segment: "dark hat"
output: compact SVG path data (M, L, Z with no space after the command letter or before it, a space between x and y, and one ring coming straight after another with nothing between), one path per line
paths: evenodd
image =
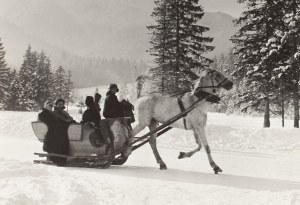
M101 94L97 93L95 93L95 100L98 99L100 99L102 97Z
M85 103L87 107L91 107L94 106L94 100L92 96L87 96L85 102Z
M65 100L64 100L60 98L61 99L57 99L55 102L55 106L56 105L60 102L64 102L62 103L65 104Z
M118 93L119 91L117 84L110 84L109 89L110 90L114 88L118 89L117 90Z

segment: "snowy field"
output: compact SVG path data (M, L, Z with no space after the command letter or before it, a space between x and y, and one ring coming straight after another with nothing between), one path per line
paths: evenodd
M0 111L0 205L30 205L51 204L70 205L119 204L177 204L238 205L242 204L253 205L277 204L282 205L300 205L300 130L292 128L280 128L280 120L271 120L273 128L269 129L261 129L262 118L231 116L213 113L209 113L208 120L208 139L212 149L212 155L217 164L223 169L223 173L215 175L209 165L205 152L202 150L191 158L178 160L177 156L180 151L187 151L196 147L191 133L183 130L171 130L165 135L158 139L159 151L169 169L165 171L159 170L149 145L146 145L132 154L124 166L113 166L109 169L65 168L43 165L36 165L31 162L37 158L32 152L41 152L42 145L36 138L31 128L30 122L36 120L37 113L21 112L6 112ZM79 121L80 117L76 109L70 113ZM292 125L291 120L286 123Z

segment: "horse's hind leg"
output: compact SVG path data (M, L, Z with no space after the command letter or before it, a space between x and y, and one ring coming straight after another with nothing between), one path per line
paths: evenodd
M213 169L216 175L217 174L219 173L217 172L222 172L222 169L216 164L212 158L211 153L211 151L207 141L206 135L204 127L202 127L200 128L195 130L196 133L199 139L203 145L206 151L210 165Z
M157 163L160 165L160 169L163 170L167 169L167 167L160 156L159 152L158 152L156 144L156 140L157 134L154 134L150 136L149 142L156 159ZM158 122L154 120L152 120L149 126L150 131L151 131L157 127L158 126Z
M147 121L143 122L138 122L138 123L134 128L129 130L129 139L127 140L127 144L130 144L132 141L134 136L138 134L140 132L150 124L150 120L149 119L149 124ZM130 147L124 152L124 156L127 157L130 155L132 151L132 147Z
M195 154L195 153L200 151L202 147L201 142L198 138L197 134L194 132L194 136L196 141L198 145L199 146L195 149L189 152L180 152L179 157L178 155L178 159L180 159L190 157Z
M147 127L148 124L146 123L139 123L132 129L131 134L132 138L133 137L143 130L143 129Z

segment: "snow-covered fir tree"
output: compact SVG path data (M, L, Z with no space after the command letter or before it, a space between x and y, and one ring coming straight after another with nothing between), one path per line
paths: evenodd
M4 106L5 110L18 111L22 110L22 102L21 100L23 92L23 88L19 80L18 74L15 69L9 75L9 83L10 81L7 91L8 89L8 95L6 99L5 98Z
M260 52L264 55L264 62L272 62L274 68L272 71L272 76L269 83L273 84L274 89L272 98L270 98L273 104L273 113L282 115L282 126L284 126L285 111L288 105L292 106L294 110L294 127L299 127L299 69L300 65L299 62L300 52L299 43L300 39L299 30L300 23L299 22L300 1L296 0L286 1L282 0L272 1L272 2L276 7L276 14L271 21L276 21L276 25L273 27L273 31L269 37L266 44L262 45Z
M300 1L298 0L290 0L292 1L284 2L288 5L286 14L290 14L286 16L285 21L288 26L289 34L288 38L289 40L291 49L289 50L290 52L289 59L288 57L287 61L290 62L290 67L288 67L290 71L288 76L290 76L291 81L293 99L294 115L294 127L300 128L299 127L299 100L300 96L299 94L300 72Z
M51 68L51 64L49 59L45 54L43 51L38 55L38 63L35 78L33 81L33 87L35 91L35 94L34 99L39 107L40 108L41 108L46 100L48 100L52 99L51 94L51 90L52 82L51 84L52 77Z
M2 102L5 101L6 98L8 93L7 94L7 90L9 83L9 79L8 81L10 69L7 66L7 64L5 58L5 52L3 44L0 37L0 103L4 103Z
M167 94L190 89L191 81L197 78L197 73L211 62L208 58L204 57L203 54L213 50L215 47L206 45L214 40L203 35L209 28L199 25L199 20L203 17L204 13L203 9L198 0L157 0L155 2L156 6L152 14L155 21L155 24L148 27L152 35L151 41L152 47L150 50L151 55L155 57L155 67L150 70L150 73L152 73L157 85L160 87L159 91Z
M268 40L273 42L272 43L273 46L265 48L266 51L272 50L277 61L277 66L275 70L276 75L274 75L273 80L278 82L281 86L280 87L282 106L284 110L284 103L285 99L293 99L291 101L294 111L294 127L299 128L299 87L300 65L300 1L298 0L285 1L281 0L283 6L282 7L283 12L279 13L278 18L280 18L283 23L281 27L278 27L272 38Z
M23 62L20 69L18 74L15 70L10 76L8 91L10 94L5 102L5 109L27 111L38 110L42 108L45 101L50 100L54 100L58 98L63 98L68 102L72 99L73 95L74 86L71 77L71 71L66 74L64 69L61 67L53 74L51 70L51 64L50 60L42 50L41 54L31 50L33 49L29 46L25 53Z
M36 83L37 72L38 62L38 54L36 51L32 51L30 45L29 45L24 56L24 60L21 66L19 73L19 77L20 83L23 89L21 95L20 103L21 105L21 110L28 111L34 110L37 109L37 102L35 101L36 97L36 92L37 92L35 83Z
M170 51L169 43L172 38L170 32L173 26L172 24L173 18L172 20L170 16L171 0L157 0L154 2L156 6L151 16L156 20L156 24L147 27L151 33L151 38L150 43L152 44L152 48L150 50L150 54L155 57L154 62L154 67L149 71L155 80L154 83L157 87L157 89L161 94L165 94L166 90L171 90L169 85L170 81L169 77L168 72L172 71L168 62L170 62Z
M53 95L54 95L56 99L61 98L65 100L69 99L68 98L68 87L66 77L66 73L62 66L58 66L60 67L55 71L53 81L53 89L54 87L53 93L54 91Z
M262 106L264 106L264 127L270 127L270 101L277 95L278 85L271 80L274 75L274 70L276 67L276 60L273 54L275 50L270 50L270 52L266 52L265 46L272 47L273 40L271 38L277 28L282 26L282 20L280 17L282 13L283 1L267 0L239 0L240 3L245 3L248 7L235 22L240 27L237 33L233 36L232 40L235 45L234 50L239 57L236 70L233 74L239 79L243 79L243 83L249 88L241 94L239 103L244 105L244 112L249 108L259 109Z
M71 77L72 79L72 74L71 70L68 70L68 73L66 77L66 88L67 96L66 101L68 106L69 102L73 102L73 100L72 100L74 96L74 82L73 84Z

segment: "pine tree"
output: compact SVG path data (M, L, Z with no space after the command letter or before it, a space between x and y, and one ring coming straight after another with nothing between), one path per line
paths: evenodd
M155 57L155 67L150 70L150 72L159 85L160 81L160 92L164 93L165 88L167 89L166 93L169 94L180 91L189 89L191 85L191 81L199 77L195 74L212 61L203 56L203 54L213 50L214 47L206 45L214 39L206 37L202 34L210 29L199 25L199 20L203 17L204 13L202 6L198 4L199 0L157 0L155 2L156 6L152 14L156 24L148 27L152 35L151 41L152 47L150 51L151 55Z
M20 83L19 79L18 74L15 69L14 71L10 73L9 77L9 81L10 83L7 90L8 90L8 94L9 93L6 99L4 104L5 108L5 110L18 111L22 110L21 101L22 94L23 92L23 88Z
M34 51L33 53L31 50L31 46L29 45L24 56L24 60L21 66L19 73L19 77L20 83L23 89L21 96L20 102L21 104L21 110L28 111L34 110L37 109L37 104L35 100L36 98L36 90L35 81L37 76L38 58L38 53Z
M150 70L153 77L153 79L157 79L157 81L153 83L157 86L159 93L164 94L166 90L171 90L168 86L168 81L169 81L167 73L168 69L168 63L166 63L170 61L169 51L172 47L169 47L169 43L172 38L170 32L172 29L172 24L173 18L172 20L170 16L171 0L156 0L155 3L156 6L151 16L156 20L156 25L152 25L147 27L152 34L150 42L152 44L152 48L150 50L150 54L155 57L154 61L155 67Z
M1 43L1 37L0 39L0 103L2 103L4 102L6 98L8 93L7 92L7 88L9 83L8 79L10 70L7 66L5 59L5 51L3 45L2 41Z
M175 26L174 30L176 35L174 39L175 47L174 63L176 70L177 74L175 82L184 85L198 77L195 73L202 69L210 63L212 61L202 55L213 50L215 47L206 45L207 43L211 43L213 40L213 38L203 36L203 33L207 32L210 29L208 27L200 26L198 21L204 16L204 11L198 0L172 0L172 13L171 18L175 20ZM179 76L186 76L183 78Z
M276 83L272 82L272 77L274 77L274 70L277 66L273 48L268 53L266 46L271 48L274 40L272 36L275 32L277 27L282 26L282 20L281 18L283 2L282 1L268 0L239 0L240 3L246 3L247 7L247 10L243 12L241 16L236 20L236 24L240 26L238 32L233 36L232 40L235 45L234 49L235 53L239 55L239 62L237 65L237 70L233 73L237 78L242 79L244 84L249 88L242 93L240 97L240 104L245 104L244 110L251 108L257 109L264 104L264 127L270 127L270 103L274 96L274 92L276 89Z
M66 75L65 71L62 66L59 66L59 67L55 72L53 80L54 93L54 97L55 95L56 99L61 98L67 100L68 98L68 90L67 86Z
M267 56L267 60L271 58L272 62L276 62L277 66L274 70L274 74L272 80L275 84L279 85L278 88L277 96L278 97L274 98L276 104L281 106L282 123L284 126L284 110L285 102L289 103L288 99L293 99L294 115L294 127L299 127L299 81L300 69L299 71L300 63L299 61L300 55L299 47L300 43L300 33L299 29L300 23L300 0L283 1L285 0L274 1L280 6L281 10L278 10L276 16L277 20L277 26L275 31L269 40L267 45L263 47L264 53L272 53L272 55Z
M67 97L66 95L67 99L66 97L67 103L67 109L70 101L71 103L73 98L74 92L73 94L74 86L74 82L73 84L71 77L72 79L72 74L70 70L68 70L68 73L66 77L66 93Z
M284 69L283 72L281 69L282 77L286 78L286 90L291 91L291 95L293 100L294 116L294 127L299 128L299 100L300 96L299 94L300 72L300 29L299 31L300 23L300 0L291 0L283 3L285 3L285 14L283 18L285 22L285 29L279 33L284 33L284 34L280 41L281 44L278 50L279 55L286 57L284 59L287 65L280 67Z
M51 68L51 64L49 59L45 54L43 51L38 55L38 61L35 80L34 78L33 83L33 85L32 85L35 91L35 94L34 99L40 108L43 107L44 102L51 99L51 75L52 77Z

